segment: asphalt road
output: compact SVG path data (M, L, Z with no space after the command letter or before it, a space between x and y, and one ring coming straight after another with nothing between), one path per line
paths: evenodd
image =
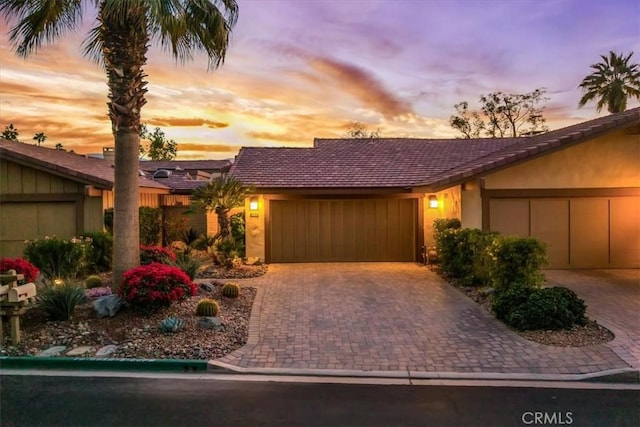
M216 380L25 376L2 375L0 379L0 423L1 427L46 426L360 426L535 426L541 425L610 426L640 426L640 390L591 390L528 388L334 384L255 382Z

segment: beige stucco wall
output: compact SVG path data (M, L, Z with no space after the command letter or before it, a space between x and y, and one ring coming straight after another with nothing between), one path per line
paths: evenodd
M547 189L562 188L601 188L640 187L640 135L628 135L623 130L594 139L492 174L485 177L485 189L508 189L512 188L535 189L543 188Z
M249 198L245 198L245 250L247 258L258 258L265 261L266 252L265 245L265 195L254 195ZM257 198L259 206L258 211L251 211L249 205L251 198Z
M425 193L423 198L424 238L425 246L433 246L435 243L433 235L433 223L435 219L450 218L460 218L461 214L461 190L460 186L455 186L436 193ZM438 208L429 208L429 196L434 195L438 198Z
M478 181L469 181L464 184L461 193L461 208L462 212L460 217L463 228L473 228L482 229L482 207L481 188Z

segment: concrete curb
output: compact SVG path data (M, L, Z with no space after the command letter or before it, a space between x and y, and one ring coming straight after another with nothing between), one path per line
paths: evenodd
M165 372L169 371L178 372L197 372L201 373L206 371L208 366L208 360L151 359L126 359L104 358L62 357L15 357L5 356L0 358L0 369L61 369L84 370L107 370L130 371L144 371Z
M209 364L209 370L218 373L228 372L237 374L260 375L305 376L346 377L371 378L386 378L416 380L442 379L451 380L497 380L506 381L510 380L529 381L586 381L609 382L640 383L640 372L632 368L621 368L585 374L550 374L477 372L471 373L449 372L399 371L373 371L326 369L295 369L273 368L243 368L223 362L212 360Z

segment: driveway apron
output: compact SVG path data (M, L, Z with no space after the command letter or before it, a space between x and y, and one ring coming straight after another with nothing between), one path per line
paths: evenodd
M249 342L243 347L218 361L244 368L317 369L338 369L372 371L396 371L567 374L582 374L630 367L606 345L572 348L547 346L527 341L511 331L499 321L425 267L411 263L324 263L320 264L273 264L266 275L259 278L242 280L242 285L259 288L251 317Z
M547 279L550 284L567 287L575 291L587 303L587 315L612 331L615 335L615 339L608 345L633 368L640 369L640 269L608 269L606 270L555 270L546 272Z

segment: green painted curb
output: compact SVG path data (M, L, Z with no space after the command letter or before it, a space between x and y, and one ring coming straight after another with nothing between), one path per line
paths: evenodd
M13 357L5 356L0 358L0 369L68 369L137 371L144 371L203 372L207 370L208 360L151 359L126 359L104 358L62 357Z

